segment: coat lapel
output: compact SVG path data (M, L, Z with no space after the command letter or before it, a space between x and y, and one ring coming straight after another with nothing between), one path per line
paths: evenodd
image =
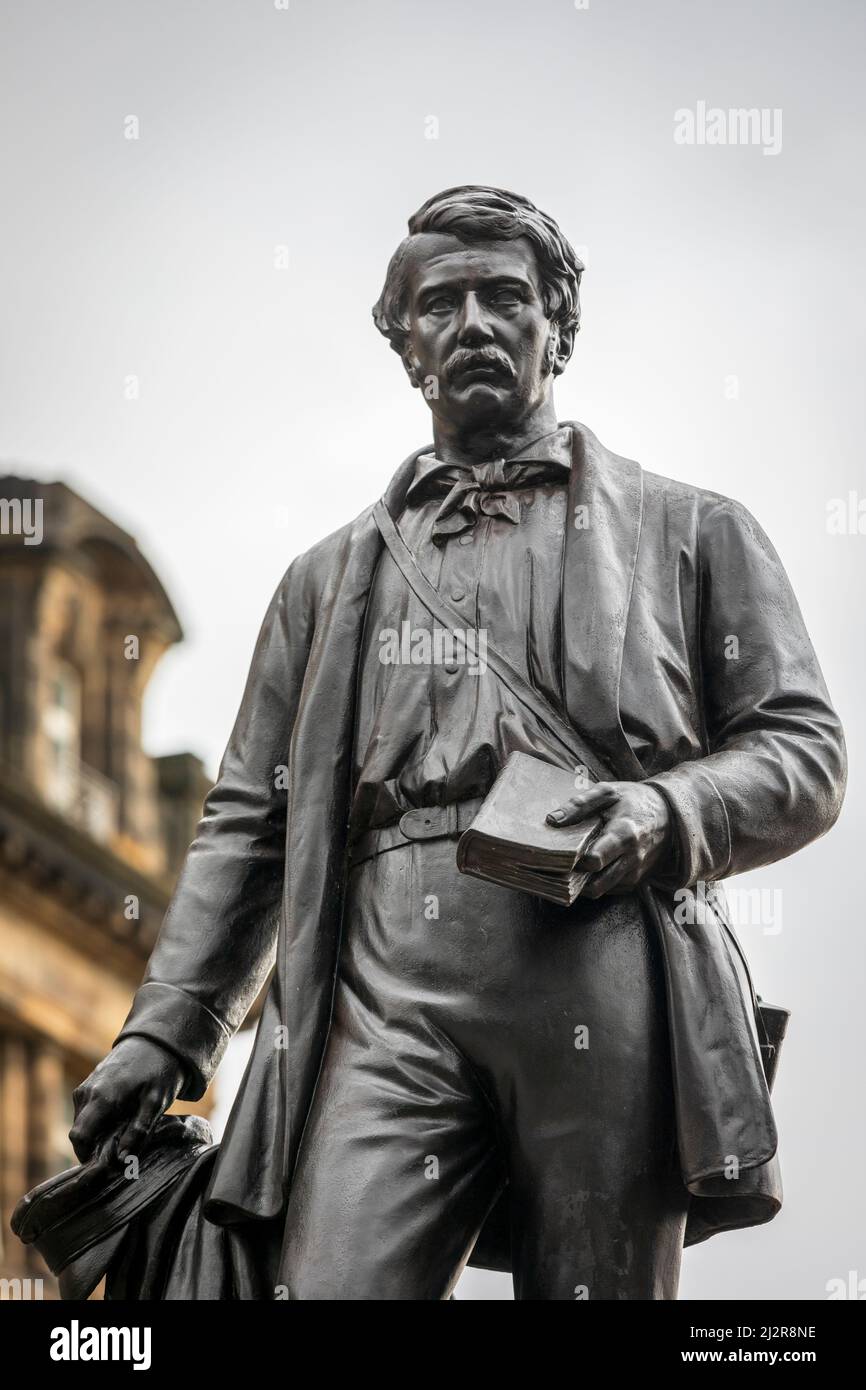
M584 425L571 422L574 444L568 518L564 547L562 597L562 633L563 673L567 710L572 723L583 731L620 778L644 778L644 770L632 751L622 727L619 706L620 672L642 521L642 471L637 463L610 453Z

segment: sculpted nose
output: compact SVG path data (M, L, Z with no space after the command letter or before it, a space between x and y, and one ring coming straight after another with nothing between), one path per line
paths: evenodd
M493 336L492 332L477 298L472 292L465 297L460 318L459 333L459 341L461 345L468 346L478 345L492 341Z

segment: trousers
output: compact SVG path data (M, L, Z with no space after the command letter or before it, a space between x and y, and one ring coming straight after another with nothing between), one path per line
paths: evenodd
M279 1273L287 1298L298 1300L440 1300L449 1298L494 1201L508 1184L514 1290L517 1300L676 1299L688 1199L677 1158L664 984L657 940L634 895L613 896L564 908L457 872L454 838L411 842L358 864L349 877L330 1031L292 1182Z

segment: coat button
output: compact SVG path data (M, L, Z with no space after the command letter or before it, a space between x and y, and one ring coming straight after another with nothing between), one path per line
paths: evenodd
M458 588L451 591L450 597L453 602L461 602L465 597L465 592L461 589Z
M458 540L459 544L464 545L472 544L473 536L472 532L464 532L459 535Z

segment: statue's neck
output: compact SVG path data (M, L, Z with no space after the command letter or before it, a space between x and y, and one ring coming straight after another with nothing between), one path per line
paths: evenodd
M434 445L436 457L450 463L469 465L498 458L510 458L521 452L535 440L556 430L558 423L553 399L549 397L537 408L514 422L495 422L463 432L434 417Z

